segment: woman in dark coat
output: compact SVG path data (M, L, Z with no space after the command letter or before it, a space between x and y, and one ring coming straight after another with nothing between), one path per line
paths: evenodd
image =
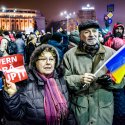
M31 33L28 39L27 39L26 52L26 62L28 66L29 64L31 55L35 49L36 47L37 38L35 34Z
M4 95L4 102L5 110L6 114L12 117L13 119L18 120L23 124L21 125L70 125L70 124L74 125L75 123L73 116L70 112L68 108L68 93L67 89L66 84L62 76L60 76L56 71L57 66L58 68L59 59L58 61L59 58L57 50L53 47L52 46L43 44L43 45L36 48L31 57L30 61L29 70L30 68L29 76L28 80L18 83L15 84L5 80Z

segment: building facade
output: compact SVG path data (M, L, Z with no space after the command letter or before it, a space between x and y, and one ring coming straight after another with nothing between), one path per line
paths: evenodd
M88 9L84 10L79 10L77 14L77 19L78 23L83 22L84 22L89 19L97 20L96 19L96 14L95 9Z
M67 19L59 21L60 22L60 26L61 28L66 30L70 32L78 29L78 24L82 22L84 22L89 19L91 19L96 20L97 18L96 17L96 13L95 9L90 9L88 8L84 10L79 10L74 17Z
M24 31L28 29L33 29L34 31L34 24L38 22L37 26L38 30L45 30L45 18L40 12L40 11L28 9L17 9L9 8L5 10L0 9L0 28L1 30L14 31Z
M74 18L70 18L66 20L61 20L60 23L60 27L65 30L69 32L73 31L77 29L77 21L75 16Z

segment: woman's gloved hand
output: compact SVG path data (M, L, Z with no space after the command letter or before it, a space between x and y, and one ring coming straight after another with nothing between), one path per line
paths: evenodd
M97 77L99 78L95 81L101 85L105 86L109 86L110 84L114 83L114 82L110 76L108 75L102 75L101 77Z

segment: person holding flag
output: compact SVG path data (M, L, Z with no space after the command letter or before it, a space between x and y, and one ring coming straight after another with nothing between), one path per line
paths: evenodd
M74 112L78 125L112 125L114 108L114 103L113 94L112 90L115 89L124 87L124 81L123 76L120 83L121 84L116 84L115 74L114 77L108 68L110 60L108 60L111 56L115 54L116 51L111 48L105 46L99 43L99 31L100 27L98 22L94 20L88 20L85 22L81 22L81 24L79 24L80 42L79 46L71 49L64 55L64 59L63 63L65 68L65 78L68 84L68 86L71 98L71 107Z

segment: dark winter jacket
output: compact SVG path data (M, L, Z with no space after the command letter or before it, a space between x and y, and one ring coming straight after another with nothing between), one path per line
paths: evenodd
M115 116L119 117L124 116L124 120L125 118L125 88L122 89L114 90L114 116Z
M4 103L6 114L7 114L13 118L13 119L18 120L23 124L21 125L46 125L46 120L44 110L44 83L41 79L37 74L35 70L29 73L29 78L25 82L17 84L18 88L19 88L17 93L14 96L10 97L8 95L5 91L4 94L4 99L5 97ZM65 81L55 73L54 77L57 83L60 90L67 100L68 100L68 92L66 86ZM69 119L62 122L61 121L61 125L67 125L71 124L74 125L73 118L70 117L72 117L71 115L67 118Z
M72 31L69 36L69 41L77 45L79 45L80 41L79 33L76 29L76 31Z
M114 90L114 114L113 121L113 125L125 125L125 88L121 88L123 89Z
M54 40L50 40L49 39L48 44L54 46L57 50L59 54L60 60L60 62L63 58L64 53L64 49L63 44L58 42Z
M29 64L31 55L35 49L36 46L31 42L26 46L26 63Z
M4 115L3 106L3 102L2 95L2 91L0 91L0 125L2 125L3 113Z

